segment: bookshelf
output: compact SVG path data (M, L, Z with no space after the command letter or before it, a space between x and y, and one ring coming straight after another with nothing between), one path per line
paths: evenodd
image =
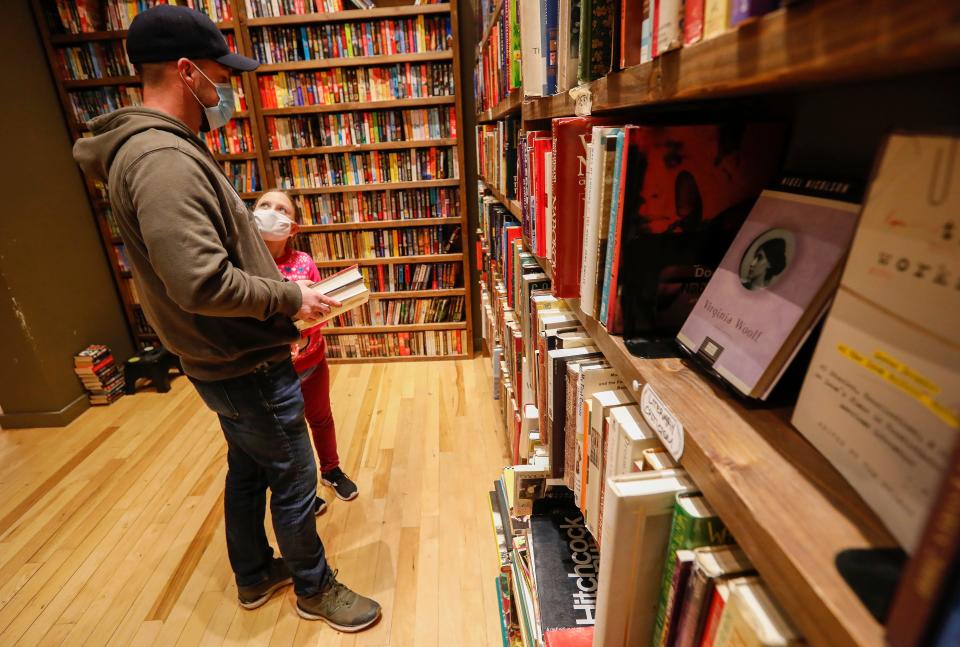
M638 359L627 350L621 337L609 334L601 324L581 311L577 299L567 299L570 309L639 402L641 387L650 385L683 425L685 442L681 463L727 525L785 611L811 645L878 647L885 644L885 631L837 571L834 560L843 549L896 547L896 541L839 472L789 423L793 407L758 407L736 397L688 359ZM521 131L547 129L551 118L587 114L622 115L625 123L641 123L645 114L663 115L663 108L717 106L722 112L743 99L823 91L839 85L873 81L896 83L912 75L960 68L960 9L947 3L872 1L868 10L854 0L826 0L796 4L704 41L662 55L651 62L613 72L577 89L590 98L578 105L569 93L523 99L521 90L513 90L489 110L476 113L477 124L489 124L510 117L521 119ZM506 197L493 182L481 176L481 191L497 200L509 213L522 221L522 205ZM480 54L505 6L500 0L489 13L474 63L480 65ZM491 268L484 291L495 302L496 264L487 262ZM537 259L545 273L552 274L546 259ZM484 255L489 256L489 241L481 240Z
M417 139L394 135L382 140L307 146L271 146L270 129L275 120L334 120L345 115L408 115L439 119L448 114L458 129L463 129L458 47L457 2L417 5L411 0L381 0L376 8L262 17L247 13L257 7L245 0L200 0L188 3L180 0L176 3L198 6L214 19L239 53L257 59L257 44L271 38L275 30L343 30L345 24L370 26L370 34L379 25L406 26L447 24L447 30L400 42L383 39L378 46L394 48L355 56L340 52L295 53L290 57L307 59L263 63L257 71L235 75L246 104L222 132L224 149L213 154L226 170L245 177L255 172L255 184L238 186L238 195L247 202L255 201L264 189L281 185L275 164L315 158L340 157L372 164L381 159L402 160L414 165L439 153L451 173L437 177L414 177L410 181L324 185L308 182L286 190L298 200L323 199L340 200L346 219L352 218L349 200L379 195L398 196L427 200L441 190L440 199L454 200L464 194L463 153L456 133L417 132ZM332 271L355 263L369 269L456 263L460 268L459 287L375 293L377 299L463 298L463 321L407 326L330 327L329 334L356 334L457 332L462 341L459 353L446 355L466 357L472 355L471 292L468 255L463 249L467 220L466 207L452 202L439 217L416 217L386 213L387 218L342 222L303 223L301 237L338 232L416 231L423 227L461 228L461 245L451 253L338 260L317 258L319 268ZM30 0L72 140L87 135L85 120L77 117L70 98L85 91L124 93L140 87L140 78L132 74L97 74L103 78L71 78L60 57L71 48L96 48L97 55L123 47L125 28L73 33L60 23L55 0ZM326 82L322 74L337 75L336 79L358 79L365 73L389 76L390 70L406 71L408 87L419 86L415 96L396 95L389 99L350 101L326 100L308 105L281 104L266 108L259 83L283 75L297 83L305 75L317 75L314 83ZM109 205L100 189L88 183L88 191L132 336L140 347L157 341L132 293L132 275L118 255L123 243L108 222ZM436 76L443 81L429 78L437 66L446 66ZM401 359L430 359L408 354Z

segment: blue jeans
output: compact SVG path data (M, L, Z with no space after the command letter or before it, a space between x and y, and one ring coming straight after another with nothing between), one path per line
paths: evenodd
M255 585L265 578L273 553L266 536L264 525L267 487L271 490L271 516L281 555L293 575L297 596L311 596L321 591L329 575L323 545L317 533L314 508L317 486L316 465L308 434L299 379L289 359L265 366L241 377L209 382L190 379L206 405L218 415L228 448L228 469L225 488L225 519L228 553L238 586Z

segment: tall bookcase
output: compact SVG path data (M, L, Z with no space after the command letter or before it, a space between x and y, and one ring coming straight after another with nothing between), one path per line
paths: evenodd
M235 83L245 102L227 129L239 127L240 135L232 140L234 152L213 153L217 160L246 176L254 165L254 179L244 186L233 176L240 196L251 205L264 190L282 186L281 162L343 161L345 167L335 183L319 177L286 189L303 208L312 200L341 201L342 211L333 217L308 208L295 246L312 252L311 236L330 235L332 255L313 254L322 273L357 264L381 283L374 287L363 324L328 326L325 331L333 362L412 360L471 356L473 351L469 266L466 241L467 211L464 206L463 152L459 137L462 121L456 1L414 5L411 0L379 0L375 9L258 17L247 13L257 3L244 0L175 0L176 4L191 6L211 15L237 52L257 59L257 42L278 30L343 30L343 25L359 25L358 38L394 21L438 21L446 26L448 36L426 48L421 40L408 52L363 56L317 57L316 51L308 60L265 63L255 72L236 74ZM122 47L126 30L82 31L74 34L61 26L58 0L31 0L72 140L86 136L85 124L75 116L74 100L86 90L127 93L129 88L139 89L139 79L130 72L112 77L103 70L80 75L99 77L73 80L64 59L73 47ZM409 66L423 74L419 91L406 97L400 83L392 87L390 99L266 107L260 85L281 75L335 73L338 84L360 71L389 76L389 66ZM283 146L270 138L274 120L370 118L376 113L386 121L392 116L385 111L432 110L451 115L457 130L435 137L436 127L421 127L415 140L396 134L358 143L351 137L331 145ZM123 258L123 246L111 219L103 188L87 181L87 189L132 334L139 347L158 340L140 309L131 274ZM382 176L344 185L351 163L385 159ZM392 252L403 252L398 243L404 240L422 245L426 235L433 235L430 253L387 255L386 241L396 241ZM421 160L428 176L411 181L397 181L402 159ZM430 281L384 284L387 278L412 274L418 267L430 269ZM430 313L434 305L432 323L393 324L388 322ZM437 87L435 67L444 66L445 92L424 91L422 86ZM365 200L367 204L382 199L375 219L355 207ZM131 3L104 1L99 3L105 20L108 6L127 8ZM380 252L356 244L378 241ZM357 239L352 253L343 253L352 236ZM431 281L442 269L446 272L442 284ZM403 114L394 112L392 117L404 124ZM438 300L446 300L445 310L439 313ZM447 162L439 174L438 157ZM310 44L320 47L320 38Z
M939 98L946 106L951 95L945 91L960 70L960 21L956 10L935 2L903 3L886 0L871 3L869 12L852 0L822 0L778 9L749 24L582 85L575 92L524 98L521 89L498 88L497 97L475 116L478 124L495 124L506 119L519 120L521 131L550 129L550 119L588 114L620 117L623 123L642 124L645 117L661 118L665 108L684 110L694 119L756 108L781 110L797 125L793 138L821 137L807 147L797 146L793 152L798 160L811 149L822 158L844 139L863 149L848 157L869 163L878 142L856 128L876 106L876 96L899 96L887 109L911 118L871 128L957 128L957 113L924 110ZM639 403L643 386L649 385L681 424L684 447L681 463L725 523L810 645L878 646L885 644L885 630L839 573L834 561L843 550L885 548L896 544L879 519L823 455L819 454L790 424L792 407L758 407L733 396L692 362L681 359L640 359L629 352L622 337L609 334L604 326L582 312L576 299L568 300L570 310ZM497 319L505 310L495 286L504 271L490 257L490 241L481 240L488 282L480 284L488 324L485 336L497 336ZM498 24L507 13L510 0L487 0L475 65L481 66L485 49L504 32ZM479 189L522 222L523 208L495 178L482 176ZM513 414L500 394L508 445L512 440ZM841 118L847 101L862 113ZM928 104L914 114L906 109L912 101ZM543 272L552 276L548 260L537 258ZM834 113L847 130L832 130ZM491 57L500 64L508 57Z

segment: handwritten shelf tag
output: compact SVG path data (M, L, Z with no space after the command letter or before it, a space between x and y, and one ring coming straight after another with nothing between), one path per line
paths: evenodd
M658 436L672 457L679 462L684 451L684 431L682 425L670 409L660 398L649 384L644 384L641 391L640 404L641 412L644 418Z

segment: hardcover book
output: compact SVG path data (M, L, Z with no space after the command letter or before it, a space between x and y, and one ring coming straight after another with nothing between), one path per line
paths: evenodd
M671 50L682 46L683 38L683 0L652 0L653 8L652 41L652 56L656 58Z
M694 565L688 581L687 589L678 610L676 637L673 647L699 647L703 636L703 631L713 594L719 581L745 575L753 571L752 565L742 550L735 546L698 547L694 552Z
M587 117L556 118L552 122L552 189L553 193L552 234L550 262L553 276L553 292L556 297L573 298L579 296L580 267L582 258L584 204L585 200L585 162L593 127L611 123L612 119Z
M295 320L295 326L301 331L313 328L369 301L370 292L366 285L358 267L354 265L338 272L316 283L312 283L309 287L328 297L340 302L341 306L337 308L332 308L322 316L307 320Z
M559 629L593 626L596 612L596 586L600 560L596 545L583 525L583 519L572 500L572 496L568 491L566 496L549 496L535 502L530 521L530 533L536 594L540 611L540 626L544 632Z
M703 38L704 26L704 18L705 0L685 0L684 8L683 35L684 46L692 45L698 42Z
M546 81L546 51L543 47L544 40L545 23L540 19L541 7L541 2L528 1L519 3L520 13L520 33L522 54L521 58L523 94L527 97L535 97L544 96L543 92Z
M960 208L960 138L948 135L897 133L889 136L881 151L835 301L823 329L793 417L793 424L840 472L872 508L907 552L913 554L960 433L960 250L956 219Z
M601 391L594 394L591 400L591 416L588 443L587 488L585 506L586 524L596 539L600 537L601 519L601 502L605 481L604 455L608 432L607 419L612 408L634 403L631 395L624 388L610 391Z
M550 455L552 478L562 478L565 464L566 394L567 390L566 368L568 362L589 359L602 358L602 355L595 346L582 346L568 349L559 349L548 352L547 383L548 420Z
M545 647L590 647L593 645L594 627L582 627L580 628L575 628L545 631L544 636Z
M574 371L575 379L568 397L571 403L568 413L565 458L564 478L572 491L576 488L574 481L578 430L582 430L584 425L584 402L589 401L596 392L623 388L623 383L618 372L614 369L604 360L594 360L587 363L581 363L578 369ZM572 370L568 364L568 371Z
M632 338L655 340L676 335L756 199L778 172L785 129L775 123L727 123L719 125L629 127L620 165L622 174L612 246L608 240L608 254L613 254L609 290L605 289L607 302L606 327L610 332Z
M684 492L677 494L667 550L664 561L663 577L661 581L660 595L651 643L655 647L661 647L666 644L670 627L668 623L676 595L671 595L677 550L688 550L704 546L719 545L732 543L732 538L728 530L703 497L696 492Z
M703 38L706 39L712 38L721 34L729 28L729 20L730 0L704 0L704 31Z
M794 647L803 644L803 639L772 597L768 588L759 580L748 580L735 582L731 588L714 641L714 647L736 647L745 646L768 647Z
M597 621L594 647L619 647L644 644L649 641L652 632L662 577L663 557L667 549L675 500L677 493L693 489L693 484L682 470L667 470L660 472L640 473L610 478L606 484L605 532L601 542L601 559L597 603Z
M581 9L579 51L577 79L580 85L605 76L615 69L614 56L619 49L617 38L618 17L617 13L618 3L614 0L582 0Z
M617 146L617 135L621 129L614 127L594 127L589 151L584 225L582 261L580 281L580 309L589 316L595 318L597 305L599 301L598 288L599 269L605 267L605 257L610 208L612 199L614 179L614 163Z
M557 84L558 43L559 0L539 0L541 8L540 20L542 24L541 47L545 57L546 66L542 96L550 96L556 94Z
M682 345L743 394L756 398L765 399L811 329L822 315L837 286L842 265L855 229L859 207L854 201L856 194L848 184L813 182L796 178L784 178L776 189L764 191L677 337ZM822 186L828 190L796 192L798 186Z
M772 10L776 7L776 0L731 0L730 19L730 24L734 26L750 20L755 19Z

